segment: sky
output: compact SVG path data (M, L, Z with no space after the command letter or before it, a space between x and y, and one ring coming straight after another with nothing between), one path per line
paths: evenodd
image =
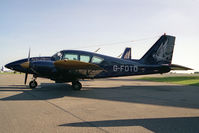
M132 58L137 59L141 58L144 54L155 42L162 34L167 33L165 34L176 36L176 40L172 63L186 66L194 69L199 72L199 0L168 0L166 1L154 0L76 0L0 0L0 67L12 61L27 57L29 48L31 48L31 56L50 56L59 51L65 49L76 49L94 52L96 49L101 48L98 53L116 57L121 54L126 47L132 47Z

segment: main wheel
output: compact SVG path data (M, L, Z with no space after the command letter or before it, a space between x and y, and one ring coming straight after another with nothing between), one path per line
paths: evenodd
M37 86L37 82L34 80L30 82L29 85L30 88L36 88Z
M81 90L82 86L82 84L78 81L74 81L76 82L72 82L72 86L73 90Z

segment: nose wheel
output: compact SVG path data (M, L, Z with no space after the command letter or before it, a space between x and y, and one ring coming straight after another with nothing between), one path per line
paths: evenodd
M78 81L74 81L73 83L72 81L72 86L73 90L81 90L82 86L82 84Z
M29 86L31 88L36 88L38 84L37 83L35 80L31 80L33 81L30 81Z
M36 79L38 78L34 75L33 74L33 79L34 80L30 81L29 86L31 88L36 88L38 84L37 85Z

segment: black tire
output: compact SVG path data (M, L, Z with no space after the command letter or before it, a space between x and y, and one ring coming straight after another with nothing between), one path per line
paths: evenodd
M73 90L81 90L82 86L82 84L78 81L74 81L76 82L72 82L72 86Z
M37 82L33 80L33 81L30 82L29 85L30 88L36 88L37 86Z

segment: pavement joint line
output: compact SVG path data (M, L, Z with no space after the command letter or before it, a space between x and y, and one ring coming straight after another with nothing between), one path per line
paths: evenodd
M83 122L87 123L87 124L100 130L104 132L105 133L110 133L104 129L97 126L92 123L85 120L74 114L69 111L68 111L65 109L47 100L42 100L45 102L51 105L52 105L60 110L61 110L69 114ZM41 98L33 94L30 93L32 92L25 91L26 93L36 98Z

